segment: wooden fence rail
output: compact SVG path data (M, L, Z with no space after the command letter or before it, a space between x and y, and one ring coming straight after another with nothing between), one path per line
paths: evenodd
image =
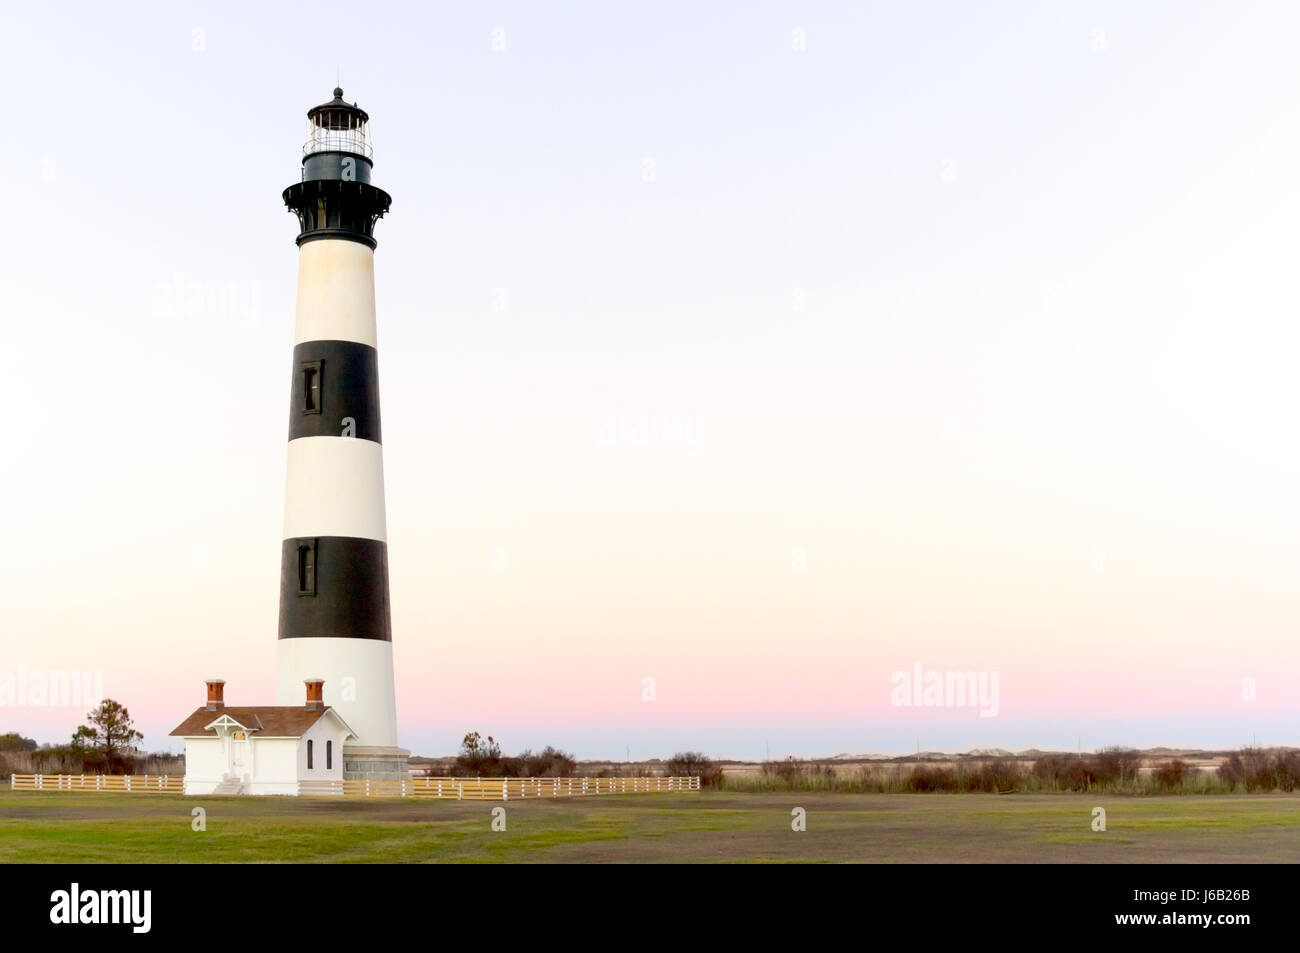
M337 780L307 780L299 782L299 794L307 796L411 797L475 800L502 800L647 793L682 793L700 790L700 777L667 777L607 778L570 777L566 778L479 778L425 777L391 781Z
M157 775L25 775L13 774L11 778L11 789L23 791L100 791L142 793L164 793L183 794L183 778L179 776Z
M390 781L340 780L299 780L299 794L305 796L382 797L412 797L473 800L503 800L648 793L680 793L700 791L701 777L665 777L603 778L570 777L566 778L476 778L424 777ZM11 775L11 789L22 791L94 791L184 794L183 777L138 775Z

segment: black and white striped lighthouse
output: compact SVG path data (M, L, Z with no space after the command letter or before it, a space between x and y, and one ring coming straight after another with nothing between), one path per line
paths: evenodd
M332 100L309 110L301 180L283 191L285 205L299 217L299 269L293 357L279 608L277 705L299 704L304 680L324 680L325 704L336 709L359 737L344 749L344 777L367 778L405 777L407 752L398 748L390 617L373 267L375 222L389 210L390 195L370 183L373 165L366 112L344 100L338 87Z

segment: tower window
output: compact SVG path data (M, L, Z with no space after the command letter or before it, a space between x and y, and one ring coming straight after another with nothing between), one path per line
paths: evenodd
M307 769L310 770L313 768L313 741L309 739L307 742L307 747L306 751L307 757Z
M303 540L298 542L297 551L297 594L302 595L315 595L315 540Z
M302 404L302 412L306 414L319 414L321 410L321 387L322 365L320 361L301 364Z
M332 770L332 740L327 740L326 747L326 766L327 770Z

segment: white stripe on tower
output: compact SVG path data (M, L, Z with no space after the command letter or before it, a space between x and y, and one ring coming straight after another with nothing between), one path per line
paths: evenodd
M374 287L373 249L355 240L318 239L301 244L294 344L322 340L349 341L377 347Z
M386 529L382 445L372 440L334 436L308 436L289 440L288 451L283 537L341 536L386 541Z
M324 702L337 710L359 736L355 744L382 747L395 747L397 743L397 723L393 692L393 659L391 642L356 638L295 638L278 640L276 704L300 706L304 680L316 677L311 672L318 672L325 679ZM333 688L330 680L324 672L334 673Z

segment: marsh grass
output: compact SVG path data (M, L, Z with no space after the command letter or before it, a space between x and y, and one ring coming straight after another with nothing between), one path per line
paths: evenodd
M1138 751L1114 748L1087 755L1065 754L1044 756L1032 761L1008 757L974 758L934 764L906 765L882 763L851 766L836 766L791 760L764 763L758 773L725 774L719 783L723 791L752 792L828 792L852 794L945 793L1054 793L1075 792L1134 795L1181 794L1220 795L1238 793L1292 792L1300 787L1300 751L1250 748L1231 754L1216 771L1203 771L1177 758L1146 763Z

